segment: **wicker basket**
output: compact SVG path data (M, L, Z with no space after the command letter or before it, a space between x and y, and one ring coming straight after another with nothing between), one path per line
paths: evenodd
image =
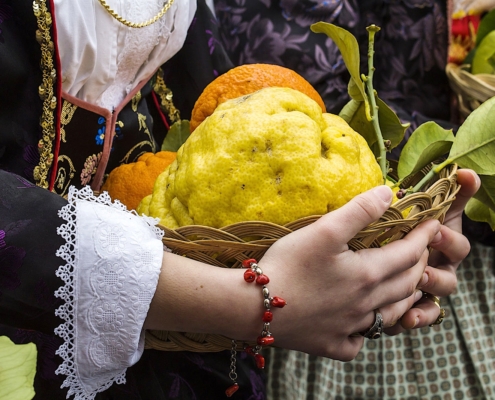
M449 62L446 67L446 73L449 80L450 86L457 98L457 106L459 110L460 116L463 120L475 109L482 103L495 95L495 75L489 74L478 74L474 75L468 72L469 66L464 64L460 66Z
M219 229L196 225L180 227L174 230L162 227L166 233L162 242L175 253L209 264L226 268L239 268L242 261L247 258L260 259L272 244L278 239L317 220L321 216L309 216L282 226L267 222L242 222ZM457 165L452 165L442 170L437 180L430 182L424 191L408 195L391 206L382 217L355 236L349 243L349 247L354 250L376 247L403 237L422 221L433 219L443 221L445 215L460 188L457 183ZM168 351L180 351L213 352L230 349L232 345L231 339L218 335L160 331L147 331L145 347ZM412 181L406 182L408 186L421 178L427 171L422 171ZM407 217L403 218L402 211L412 207ZM242 350L243 343L239 343L239 350ZM249 238L248 242L243 238Z

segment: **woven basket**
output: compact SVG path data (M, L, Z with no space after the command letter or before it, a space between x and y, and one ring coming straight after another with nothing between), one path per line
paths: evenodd
M449 62L446 67L446 73L448 77L450 86L457 98L457 106L459 110L460 116L463 120L475 109L482 103L495 95L495 75L489 74L478 74L474 75L468 72L469 65L457 65Z
M209 264L226 268L240 268L242 260L249 258L260 259L275 241L296 230L306 226L317 220L321 216L309 216L282 226L267 222L242 222L219 229L196 225L180 227L174 230L162 227L165 232L163 243L175 253ZM349 243L350 249L355 250L377 247L402 238L416 226L425 220L436 219L442 222L459 189L456 179L457 175L457 165L452 165L442 170L436 181L430 183L423 191L408 195L391 206L380 219L357 234ZM161 331L147 331L145 347L168 351L178 351L213 352L231 349L232 344L231 339L218 335ZM406 184L408 186L418 181L429 169L425 169ZM403 218L402 211L412 207L407 217ZM238 343L240 351L244 343ZM248 242L243 238L249 238Z

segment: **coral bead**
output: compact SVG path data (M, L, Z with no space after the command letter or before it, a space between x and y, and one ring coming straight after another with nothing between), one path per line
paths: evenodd
M276 296L272 298L271 305L274 307L282 308L287 304L285 300L283 298Z
M262 285L268 284L269 283L269 279L267 275L261 274L256 279L256 283Z
M273 313L270 311L265 311L263 315L262 320L264 322L271 322L273 318Z
M265 358L260 354L255 354L255 361L256 365L259 369L263 369L265 365Z
M235 383L228 388L227 388L225 392L226 396L230 398L239 388L239 385L236 383Z
M244 268L250 268L251 266L251 264L255 264L257 263L255 259L247 259L242 261L242 264Z
M253 356L255 355L255 353L252 347L251 346L247 346L245 349L246 354Z
M256 278L256 274L254 271L250 270L246 270L244 274L244 280L249 283L254 282Z
M262 346L268 346L273 344L275 340L273 336L264 336L266 337L259 336L257 339L257 343Z

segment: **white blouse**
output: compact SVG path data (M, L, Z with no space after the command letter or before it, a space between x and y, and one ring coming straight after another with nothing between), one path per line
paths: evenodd
M63 360L56 373L66 375L62 387L68 387L68 396L74 396L74 400L90 400L113 384L125 383L125 370L138 361L144 351L144 336L143 325L157 285L163 254L162 231L155 227L156 220L138 216L118 202L112 203L107 193L96 197L88 186L80 190L70 189L68 203L58 214L66 221L56 232L66 240L56 254L63 260L57 272L64 284L54 294L64 301L55 314L65 321L54 331L65 340L57 352ZM63 91L86 102L112 110L142 81L147 79L181 48L196 9L196 0L176 0L165 15L157 22L145 28L129 28L112 17L97 0L54 0L59 50L61 57ZM106 0L119 15L132 22L142 22L154 17L163 7L163 0Z
M144 79L149 78L157 68L173 56L182 46L196 10L196 0L176 0L164 16L152 25L142 28L131 28L124 25L111 16L98 0L54 0L59 46L62 68L62 87L64 92L87 102L112 110L118 106L128 93ZM154 17L162 8L164 4L163 0L107 0L108 5L124 18L132 22L142 22Z

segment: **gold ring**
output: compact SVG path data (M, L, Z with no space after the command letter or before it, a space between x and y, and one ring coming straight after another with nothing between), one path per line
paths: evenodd
M445 317L445 315L446 313L444 308L440 308L440 313L435 322L430 325L430 327L435 326L433 325L438 325L442 323Z
M423 298L428 299L432 301L441 309L440 302L440 298L436 296L426 292L424 292L423 297Z

